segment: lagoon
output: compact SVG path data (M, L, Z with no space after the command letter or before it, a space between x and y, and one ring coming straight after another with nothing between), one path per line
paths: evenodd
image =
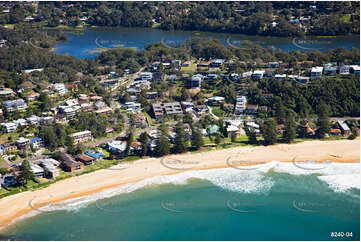
M246 40L260 45L264 47L271 47L285 51L302 50L308 51L313 50L325 51L330 49L334 49L340 47L344 47L348 49L355 48L360 48L360 36L313 37L308 37L304 39L289 37L275 37L255 36L238 34L216 33L192 31L165 31L157 29L147 28L104 27L89 28L83 31L67 33L68 41L58 43L54 48L54 53L67 54L80 58L91 58L99 54L99 50L106 48L135 48L139 50L144 48L146 44L157 42L162 42L169 46L179 44L193 37L197 37L212 38L218 40L226 46L230 45L238 47Z

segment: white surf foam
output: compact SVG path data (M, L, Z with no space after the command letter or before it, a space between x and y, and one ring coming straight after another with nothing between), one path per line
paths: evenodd
M346 175L330 175L318 176L318 179L322 180L328 184L330 188L336 192L345 192L351 189L351 188L355 188L360 189L360 174L350 174Z
M97 200L110 197L124 193L129 193L151 185L167 184L174 184L178 185L187 184L188 180L192 178L196 178L206 180L223 189L236 192L249 193L268 193L276 181L264 174L271 170L278 173L288 173L294 175L303 175L320 174L317 178L326 183L336 192L343 192L353 188L360 189L360 164L356 163L349 164L347 163L326 163L322 164L309 162L307 163L297 163L297 164L273 161L265 164L255 166L251 169L243 170L235 168L227 168L206 170L190 171L172 175L166 175L149 178L143 180L135 183L126 184L118 187L107 189L99 193L78 198L70 199L54 205L50 204L41 208L41 211L68 210L75 211L85 206L89 203Z

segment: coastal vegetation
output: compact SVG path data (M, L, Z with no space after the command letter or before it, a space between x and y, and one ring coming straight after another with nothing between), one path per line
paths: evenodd
M330 121L345 116L358 117L360 113L359 104L360 77L355 73L326 75L306 83L297 82L288 77L281 80L272 75L265 78L256 79L249 77L232 79L233 74L240 76L245 73L264 68L269 62L277 62L277 67L267 69L274 74L309 76L311 67L331 63L351 65L359 64L359 49L337 48L322 52L317 50L307 51L298 50L287 52L273 48L265 48L245 40L241 46L224 45L215 39L196 37L170 47L161 42L148 44L141 50L130 48L105 49L93 59L84 59L52 53L52 47L59 41L66 41L65 35L60 31L43 32L32 24L14 19L3 21L13 24L12 28L1 28L0 38L8 41L0 50L0 82L6 92L9 88L14 91L13 95L1 97L2 121L9 122L35 116L52 116L55 120L39 125L20 126L10 135L5 128L1 129L1 143L13 143L22 137L36 137L41 139L45 149L41 156L59 159L59 151L66 152L75 157L93 149L101 151L106 155L97 162L105 167L142 157L160 157L168 155L250 145L254 146L298 142L308 139L355 139L359 128L359 121L346 121L351 130L349 135L330 136L332 130L337 130L337 123ZM258 19L263 14L262 3L252 3L255 7L236 5L240 3L182 3L196 8L198 13L210 14L218 21L229 15L234 16L226 26L215 22L208 27L196 21L211 17L197 16L190 17L183 21L175 12L179 25L171 23L172 19L162 18L157 27L167 29L200 29L212 31L236 32L241 30L227 27L247 29L247 34L281 35L287 30L293 37L303 33L289 23L291 13L287 14L276 10L283 7L272 2L272 10L267 15L277 12L281 17L278 27L270 32L270 28L259 28L264 23ZM147 26L153 22L142 18L134 19L140 10L146 11L156 6L170 8L174 6L148 2L147 8L141 3L73 3L75 10L83 5L82 14L72 10L65 14L66 22L58 24L57 12L48 15L40 9L49 4L54 4L50 9L65 9L74 8L61 3L39 3L39 15L48 27L78 26L77 19L86 13L90 24L106 26ZM38 148L31 147L28 152L21 150L3 152L7 159L4 165L24 163L24 165L9 169L24 175L20 180L22 185L34 188L48 183L33 178L26 163L29 158L34 158ZM247 96L247 105L257 106L258 110L238 118L244 123L254 122L253 127L244 126L244 134L227 130L229 118L233 118L233 109L239 95ZM191 104L206 107L204 113L186 112L183 106L179 115L165 115L159 118L155 117L153 104L159 102ZM69 117L64 114L60 106L73 99L93 106L90 110L78 111ZM10 112L4 105L5 100L26 99L28 108L20 112ZM129 91L135 81L144 81L139 78L141 72L153 75L148 87ZM110 140L125 145L124 153L117 157L105 148ZM70 135L82 131L90 132L92 141L82 143L74 140ZM203 79L201 87L191 88L192 76L199 75L206 78L209 74L217 77L213 79ZM106 8L122 12L129 8L131 16L118 14L119 22L114 23ZM223 104L209 104L207 100L216 96L224 98ZM55 84L62 84L67 91L61 94L53 89ZM336 14L345 14L358 3L352 3L347 8L341 9ZM94 165L84 167L85 172L90 172L101 168ZM97 12L90 12L91 6L97 7L104 17L100 19ZM209 67L211 62L220 59L224 62L216 67ZM129 108L136 101L141 108L135 112ZM106 83L118 80L115 88L109 88ZM214 13L199 12L204 7L210 8ZM309 9L311 5L305 4L294 9ZM247 14L241 11L243 7L251 8L251 12ZM213 5L225 12L223 18ZM256 21L246 26L249 17ZM154 13L150 12L141 16L152 17ZM145 116L138 124L137 116ZM39 96L30 101L32 93ZM315 25L319 16L313 15ZM108 107L107 111L101 113L103 107ZM345 26L349 33L355 33ZM347 23L354 25L350 18ZM22 8L21 4L13 8ZM268 22L269 16L263 16ZM177 68L175 62L181 63ZM127 18L128 24L122 19Z
M68 26L72 27L83 26L102 26L113 27L117 26L159 28L165 30L185 30L236 33L255 35L288 36L297 36L310 35L323 36L353 34L359 34L359 2L233 2L79 2L75 3L61 2L41 2L33 4L22 4L18 3L10 4L10 12L0 14L0 24L7 25L25 22L25 17L32 16L30 23L34 25L41 23L45 26L49 27Z

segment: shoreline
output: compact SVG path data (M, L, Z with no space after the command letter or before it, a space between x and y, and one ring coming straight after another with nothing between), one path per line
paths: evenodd
M273 161L284 162L299 162L303 161L349 163L360 163L360 139L352 140L320 141L307 141L295 144L279 144L271 146L249 146L193 153L187 153L157 158L148 158L126 163L130 165L124 169L123 164L121 164L105 169L59 181L39 190L22 192L0 199L0 210L2 215L0 218L0 230L4 230L10 225L20 220L36 208L39 208L51 203L55 203L71 199L95 194L107 189L114 188L127 184L158 176L172 175L190 171L226 168L238 166L250 166L268 163ZM36 198L38 203L34 206L30 207L29 202ZM229 160L238 161L234 164L230 165Z

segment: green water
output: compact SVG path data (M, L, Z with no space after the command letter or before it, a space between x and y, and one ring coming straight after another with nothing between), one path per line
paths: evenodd
M228 173L211 174L209 179L188 179L186 183L164 184L147 186L132 192L125 193L91 202L73 209L45 212L17 223L4 232L0 239L21 240L317 240L360 240L360 202L360 191L354 188L341 192L334 192L327 183L317 178L318 174L304 175L293 175L285 173L276 173L271 170L264 173L241 172L236 171ZM343 237L332 237L331 232L343 232Z

